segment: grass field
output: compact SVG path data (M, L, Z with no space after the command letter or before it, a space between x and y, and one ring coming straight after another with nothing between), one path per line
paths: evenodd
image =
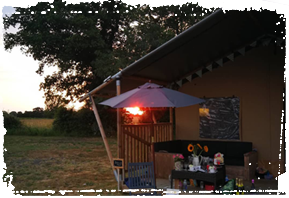
M106 192L106 189L113 190L117 190L117 185L107 155L102 138L81 138L59 137L8 136L4 135L4 147L8 150L4 152L4 159L7 169L6 175L13 175L12 185L15 187L15 191L26 190L30 191L37 190L53 190L57 192L53 195L61 195L58 190L73 190L74 192L66 192L65 195L122 195L118 193ZM116 139L107 138L114 158L116 153ZM89 189L98 190L102 189L104 192L75 192L80 190L91 190ZM35 194L31 193L19 193L23 195L49 195L46 193Z
M52 128L52 124L54 120L55 119L41 118L20 118L21 123L25 126L30 127L44 128L48 128L48 129Z

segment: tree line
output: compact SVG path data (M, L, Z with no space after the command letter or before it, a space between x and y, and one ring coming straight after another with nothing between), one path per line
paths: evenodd
M21 111L17 111L19 112L13 111L9 112L9 116L10 115L20 118L54 118L54 113L55 115L56 110L52 110L44 109L40 107L36 107L35 109L34 107L32 111L25 111L24 113ZM7 111L6 113L8 113Z

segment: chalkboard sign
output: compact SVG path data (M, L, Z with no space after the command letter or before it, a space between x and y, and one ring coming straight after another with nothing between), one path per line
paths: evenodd
M116 158L118 159L113 159L113 162L114 168L122 169L123 167L123 159L122 159Z
M230 98L213 98L205 99L205 102L200 104L199 112L200 118L200 138L219 139L224 139L239 140L239 114L240 102L239 98L234 97Z

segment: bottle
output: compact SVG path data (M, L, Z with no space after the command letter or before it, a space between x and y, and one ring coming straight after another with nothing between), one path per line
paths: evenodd
M187 190L187 180L185 179L183 183L183 189L186 190Z
M202 180L200 183L200 188L203 189L204 189L204 182Z
M241 181L239 178L237 181L237 190L236 195L241 195Z
M235 183L235 188L233 189L238 190L238 178L236 178Z
M244 194L244 190L243 179L240 179L240 189L242 193L239 194L245 195Z
M181 179L179 182L179 189L182 190L183 186Z
M254 182L254 179L252 179L251 189L250 190L250 194L256 194L256 190Z

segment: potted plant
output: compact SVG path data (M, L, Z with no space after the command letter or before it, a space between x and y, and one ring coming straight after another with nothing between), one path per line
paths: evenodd
M175 164L175 170L181 170L182 168L182 161L184 160L184 156L181 154L175 154L177 155L173 155L174 160Z

